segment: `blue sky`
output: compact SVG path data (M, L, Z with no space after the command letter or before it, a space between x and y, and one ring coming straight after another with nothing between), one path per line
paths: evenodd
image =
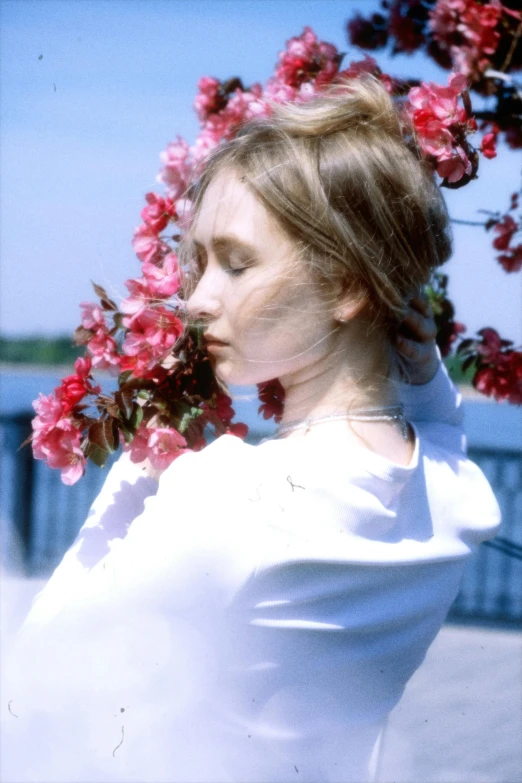
M68 333L79 323L79 301L92 299L90 279L106 285L116 297L125 295L124 280L140 273L130 242L147 190L161 190L155 179L160 164L158 154L178 133L192 141L198 129L192 106L198 77L208 74L223 78L239 74L246 84L268 79L283 43L309 23L320 37L348 50L343 24L355 10L370 11L378 6L373 0L110 0L1 0L1 247L0 331L4 334ZM480 228L455 227L455 256L447 266L459 318L472 330L488 324L496 327L507 337L522 341L522 275L507 275L492 258L490 237ZM509 194L520 187L521 155L502 150L497 162L482 161L480 181L448 195L450 213L457 218L477 219L477 209L508 206ZM378 54L378 61L392 73L434 79L446 77L423 56L389 59ZM346 60L360 58L358 51L349 51Z

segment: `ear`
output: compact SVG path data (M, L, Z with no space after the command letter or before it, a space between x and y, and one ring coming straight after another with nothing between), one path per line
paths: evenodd
M352 292L351 294L345 296L336 306L334 316L336 320L342 323L348 322L358 315L364 309L368 302L368 293L360 291L359 293Z

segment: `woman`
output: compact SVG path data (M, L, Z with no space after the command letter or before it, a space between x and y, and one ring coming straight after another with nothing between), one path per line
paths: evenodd
M114 467L77 540L34 605L17 645L15 670L5 692L12 701L10 780L235 781L364 781L374 777L381 728L438 631L457 592L465 559L477 544L498 530L498 508L485 478L465 456L458 396L438 359L428 307L415 293L449 254L447 216L439 192L418 158L405 144L391 99L377 81L367 78L313 103L278 108L271 120L255 123L212 155L195 190L194 216L185 241L189 317L202 324L216 373L225 384L252 384L278 377L285 391L284 415L277 435L254 448L227 434L200 452L181 456L162 474L158 483L124 456ZM94 545L109 541L110 552L100 559ZM30 735L34 756L20 758ZM406 373L410 385L398 383L399 370Z

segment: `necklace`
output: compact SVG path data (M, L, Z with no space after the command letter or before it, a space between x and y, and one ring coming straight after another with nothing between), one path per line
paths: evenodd
M402 404L397 405L369 408L365 408L353 409L345 413L340 413L327 415L320 417L301 420L289 423L278 428L272 438L277 438L284 434L301 428L305 428L305 435L313 425L336 420L371 421L389 421L396 422L400 425L402 437L407 441L409 434L408 425L404 417L404 408Z

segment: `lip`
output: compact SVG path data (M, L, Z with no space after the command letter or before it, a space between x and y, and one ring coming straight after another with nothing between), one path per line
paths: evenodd
M204 336L205 342L207 346L216 346L216 347L229 345L230 344L226 342L212 336L213 335L205 334Z

